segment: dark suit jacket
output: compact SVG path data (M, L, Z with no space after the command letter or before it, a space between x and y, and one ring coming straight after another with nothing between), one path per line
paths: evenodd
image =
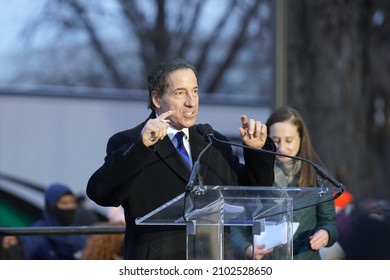
M184 227L178 226L170 228L163 226L135 226L135 218L143 216L179 195L183 193L190 175L190 171L168 137L165 138L152 147L145 147L141 140L141 131L146 121L134 128L117 133L110 138L107 145L107 155L104 163L91 177L87 186L87 195L100 206L123 206L126 220L125 246L124 259L185 259L185 232ZM200 173L205 185L237 185L272 186L274 179L274 156L249 150L244 151L245 166L239 163L239 158L233 155L232 148L228 145L215 142L202 156ZM195 126L188 129L189 133L192 157L194 163L200 153L208 145L208 140L198 132ZM276 150L272 140L268 139L264 149ZM223 140L228 140L224 136L215 131L215 136ZM153 112L148 118L156 117Z

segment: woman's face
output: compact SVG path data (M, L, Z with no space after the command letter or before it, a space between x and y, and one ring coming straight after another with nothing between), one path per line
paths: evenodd
M298 128L290 122L286 121L287 122L279 122L272 124L269 128L270 133L270 137L272 138L275 143L278 153L285 154L291 156L297 156L300 149L300 144L301 140L300 136L298 132ZM284 162L292 160L291 158L276 156L277 160Z

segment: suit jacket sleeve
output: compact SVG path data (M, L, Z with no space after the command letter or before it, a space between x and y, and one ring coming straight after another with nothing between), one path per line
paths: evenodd
M107 154L104 163L90 178L87 185L87 196L101 206L119 206L126 198L130 190L122 188L126 183L132 180L139 174L154 152L154 148L149 148L143 145L140 134L143 124L133 129L118 133L112 136L107 143Z
M246 168L245 174L241 178L240 185L247 185L268 186L272 186L274 182L274 168L275 156L269 153L265 153L260 151L255 151L248 149L244 149L244 157ZM273 151L273 153L276 149L273 140L268 136L266 142L262 150Z

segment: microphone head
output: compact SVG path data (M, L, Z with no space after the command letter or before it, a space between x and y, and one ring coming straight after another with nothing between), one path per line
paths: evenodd
M199 124L196 126L196 130L203 136L206 137L210 135L213 135L214 133L212 128L211 125L210 125L206 123L207 124Z
M210 124L207 123L203 125L206 127L206 135L214 135L214 131Z

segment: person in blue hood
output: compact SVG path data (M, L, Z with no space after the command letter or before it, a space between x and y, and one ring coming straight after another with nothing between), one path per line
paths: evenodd
M75 234L61 235L54 234L52 235L42 235L26 236L22 238L25 255L25 259L44 260L67 260L78 259L77 254L82 251L86 244L86 237L82 235L73 235ZM77 205L75 196L72 192L69 187L59 183L54 183L47 188L45 192L45 207L43 213L43 219L38 220L31 226L38 227L67 226L72 225L74 221Z

